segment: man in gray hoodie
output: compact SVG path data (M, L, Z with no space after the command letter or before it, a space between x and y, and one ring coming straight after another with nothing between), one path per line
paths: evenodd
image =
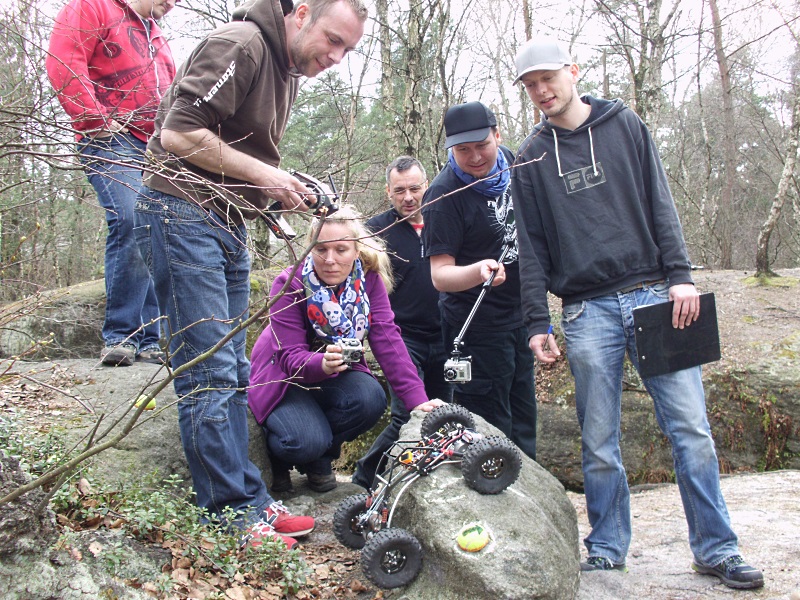
M247 250L245 220L257 217L276 199L287 210L305 210L308 188L280 167L279 144L297 94L299 76L313 77L342 60L360 41L368 11L360 0L306 0L295 5L277 0L250 0L235 10L232 21L209 34L183 64L159 109L154 134L147 147L152 160L135 208L136 240L153 277L160 306L166 311L172 369L188 366L173 382L178 395L181 436L198 502L212 518L223 519L233 511L233 525L247 531L252 546L267 537L280 537L292 548L297 542L291 537L307 534L314 526L313 518L290 516L280 503L273 502L257 469L248 458L247 399L250 365L245 355L245 330L233 331L248 316L250 258Z
M539 39L525 44L516 57L518 79L544 117L520 147L512 177L518 233L523 311L531 348L540 362L551 363L560 352L551 331L547 292L562 298L562 326L567 345L567 357L576 383L576 406L582 433L582 461L588 515L592 530L584 541L589 555L581 570L623 570L631 538L630 495L620 452L620 421L623 362L626 352L637 370L632 308L674 300L672 327L687 328L699 317L700 305L681 228L662 165L650 133L639 117L621 102L577 95L579 69L566 50L555 41ZM693 570L717 577L732 588L755 588L763 586L763 573L743 562L720 489L718 460L707 419L700 367L642 379L654 402L659 425L672 444L675 472L689 528L690 546L694 556Z

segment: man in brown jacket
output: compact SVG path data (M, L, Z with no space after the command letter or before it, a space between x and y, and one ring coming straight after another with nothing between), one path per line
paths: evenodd
M304 196L310 190L281 168L278 147L298 91L299 76L315 76L342 60L360 41L368 13L361 0L305 0L283 11L279 0L250 0L233 12L233 20L207 36L184 63L160 106L154 135L147 147L153 158L135 209L137 243L152 274L159 303L167 315L171 366L175 369L204 356L175 378L181 435L198 502L212 518L225 519L229 510L235 515L232 524L248 532L247 540L254 544L264 537L281 537L291 548L296 542L291 536L305 535L314 527L313 518L290 516L280 503L273 503L257 468L248 459L247 399L250 365L245 355L245 330L235 333L210 356L205 356L248 317L250 259L246 245L245 219L255 218L275 199L287 210L305 210Z

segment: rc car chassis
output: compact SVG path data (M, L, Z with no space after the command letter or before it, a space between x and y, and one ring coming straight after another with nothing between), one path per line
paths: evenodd
M420 542L407 530L391 526L394 512L402 495L411 484L445 464L460 464L463 476L470 487L482 494L498 494L517 480L521 467L521 458L515 446L504 436L484 436L476 431L474 421L470 412L458 405L448 404L431 411L421 424L421 440L398 441L384 455L386 469L377 476L375 488L368 493L351 496L342 501L333 516L334 532L341 544L354 549L362 549L361 564L365 575L377 586L388 589L408 585L421 570L423 552Z

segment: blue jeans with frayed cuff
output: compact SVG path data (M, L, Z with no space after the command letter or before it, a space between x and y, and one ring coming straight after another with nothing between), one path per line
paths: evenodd
M575 380L577 413L582 432L582 455L585 491L591 531L584 541L589 556L603 556L615 563L625 562L631 539L630 494L620 452L623 363L626 353L638 371L632 312L636 307L668 301L669 283L659 283L626 293L616 293L564 306L562 323L569 364ZM719 485L719 465L708 422L700 366L642 380L653 400L658 424L671 443L676 477L689 529L690 546L696 559L704 564L713 565L738 551L738 540L731 528L729 516Z

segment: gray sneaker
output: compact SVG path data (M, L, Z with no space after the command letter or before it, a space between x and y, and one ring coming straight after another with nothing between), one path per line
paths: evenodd
M112 366L129 366L133 364L136 356L136 349L134 345L129 343L123 343L111 346L107 346L102 349L100 357L102 364Z
M591 556L585 561L580 563L580 570L584 572L595 571L608 571L613 570L627 572L628 570L625 563L616 564L606 557L600 556Z
M699 573L714 576L718 578L727 586L736 589L750 589L759 588L764 585L763 573L758 569L747 564L741 556L737 554L728 557L714 566L705 565L695 560L692 564L692 569Z
M165 352L161 350L161 348L157 346L153 346L143 350L136 356L136 360L147 363L162 365L166 363L166 356Z

